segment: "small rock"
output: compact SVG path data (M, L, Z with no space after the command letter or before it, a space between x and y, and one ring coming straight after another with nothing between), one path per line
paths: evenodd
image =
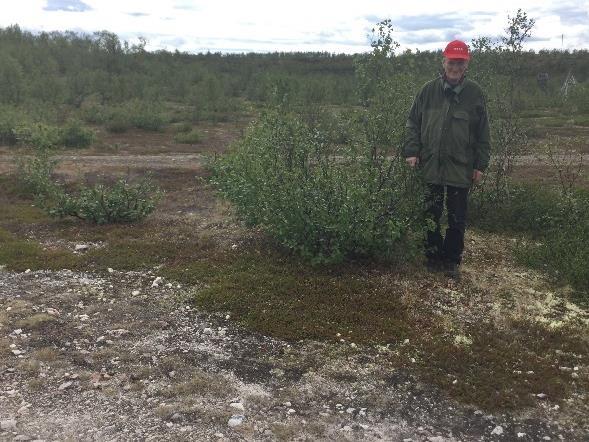
M0 422L0 429L4 431L16 431L17 429L16 427L17 423L15 419L6 419L1 421Z
M232 402L231 404L230 402L230 407L235 409L239 411L244 411L244 407L242 403L238 402Z
M297 411L291 408L289 409L288 409L287 413L290 414L295 414L296 412Z
M132 296L137 296L141 293L140 292L139 290L135 290L133 291L132 292Z
M497 426L492 430L491 434L494 435L502 435L504 430L502 426Z
M170 419L173 421L180 421L182 419L182 415L179 413L174 413L171 417Z
M286 407L291 407L292 405L290 401L286 402L285 402L282 404Z
M517 435L518 438L521 438L526 436L526 433L520 432L518 432Z
M342 428L342 430L346 432L350 432L352 431L352 427L347 425Z
M115 271L113 270L115 269L109 268L107 269L108 273L112 273Z
M224 438L224 434L219 432L218 432L214 434L215 437L220 438Z
M16 356L21 355L23 352L21 350L13 349L10 351Z
M548 441L551 440L551 437L547 436L544 436L543 439L544 440Z
M83 315L79 315L80 322L81 321L87 321L89 319L89 315L85 314L81 314Z
M536 394L536 398L537 397L540 399L544 399L548 396L547 395L543 393L538 393L540 394Z
M229 320L230 319L230 315L228 313L225 317L226 320Z
M75 247L75 251L85 251L89 249L89 245L85 244L77 244Z
M151 286L154 287L159 287L160 282L161 284L162 278L160 277L156 277L154 281L153 281Z
M349 414L353 414L355 410L355 408L350 407L348 408L347 408L346 412Z
M12 334L17 335L23 334L22 333L22 329L15 329L12 333Z
M228 422L228 425L231 427L235 427L240 426L245 418L245 416L243 415L232 415Z
M63 383L58 387L58 390L62 391L70 387L73 383L74 382L68 381Z
M204 334L212 334L212 329L207 327L208 328L204 328L203 331Z
M52 316L59 316L60 314L60 313L57 309L53 308L48 308L44 311L46 311L46 313Z
M579 378L579 377L578 373L574 372L572 374L571 372L571 377L575 379Z
M31 272L31 269L26 269L24 273L27 274Z

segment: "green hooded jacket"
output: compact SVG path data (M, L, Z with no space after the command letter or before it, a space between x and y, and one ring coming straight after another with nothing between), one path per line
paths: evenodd
M407 139L404 148L404 157L418 157L426 183L467 188L471 186L473 170L484 171L488 166L490 155L490 139L488 119L484 97L480 86L471 80L465 79L457 86L453 87L440 77L425 84L414 100L406 125Z

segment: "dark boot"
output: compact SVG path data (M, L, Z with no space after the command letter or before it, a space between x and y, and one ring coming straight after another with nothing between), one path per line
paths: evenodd
M461 276L458 264L457 264L453 262L447 262L445 265L445 276L446 276L456 281L460 281L461 277Z

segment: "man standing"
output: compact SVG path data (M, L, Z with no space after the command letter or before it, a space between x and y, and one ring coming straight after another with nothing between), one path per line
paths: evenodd
M412 167L421 167L427 187L426 205L428 218L433 221L435 228L427 233L426 246L427 268L432 271L444 270L447 276L460 279L459 267L462 257L466 224L467 203L469 188L481 180L490 158L489 125L483 92L478 84L465 78L470 56L467 44L456 39L447 45L443 53L443 73L440 77L425 84L414 100L406 125L408 138L404 148L405 161ZM448 215L448 227L443 238L441 233L440 220L444 207L445 198Z

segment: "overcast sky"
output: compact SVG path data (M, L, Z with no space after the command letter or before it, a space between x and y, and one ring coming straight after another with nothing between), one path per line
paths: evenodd
M387 18L392 20L395 32L394 36L403 49L437 50L443 48L448 41L457 38L467 41L479 36L496 37L503 34L508 14L513 16L520 7L536 22L532 37L527 45L527 49L589 49L589 0L554 0L494 1L480 2L457 0L443 1L414 1L372 0L355 1L337 0L298 0L294 1L264 0L157 0L3 0L0 21L2 28L16 23L23 29L34 31L69 30L90 33L101 30L108 30L133 43L140 35L148 39L148 50L166 49L193 52L262 52L285 51L324 51L336 53L356 53L368 51L370 31L378 21Z

